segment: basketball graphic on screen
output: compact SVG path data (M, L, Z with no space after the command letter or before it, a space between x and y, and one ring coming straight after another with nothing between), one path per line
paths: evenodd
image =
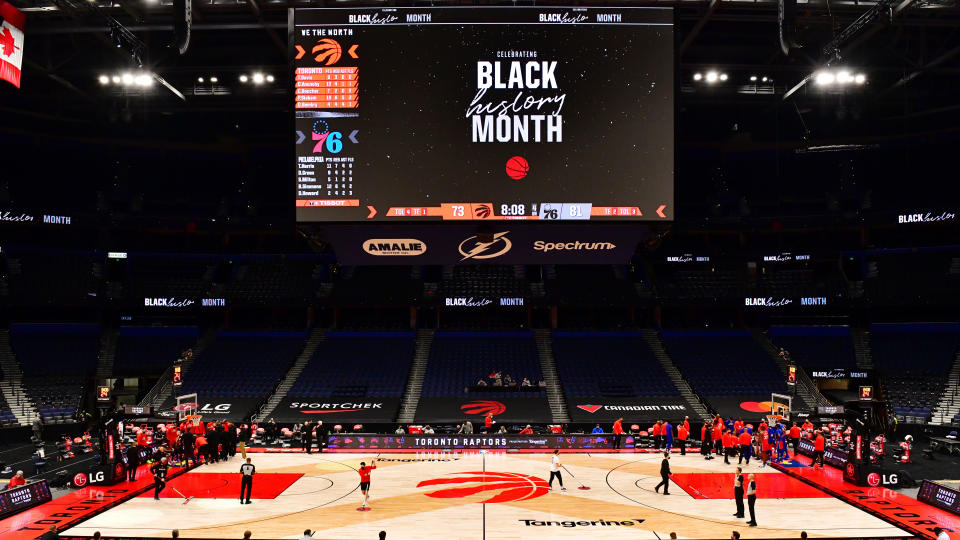
M321 63L325 61L325 65L331 65L335 63L340 59L342 52L340 44L334 39L327 38L318 40L317 44L313 47L311 52L315 55L314 58L316 62Z
M505 169L508 176L514 180L520 180L526 177L530 168L526 159L521 156L513 156L507 161Z

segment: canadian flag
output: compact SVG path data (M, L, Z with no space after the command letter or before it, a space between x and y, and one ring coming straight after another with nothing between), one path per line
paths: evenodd
M20 88L21 68L23 56L25 15L15 7L4 0L0 0L0 79L5 80Z

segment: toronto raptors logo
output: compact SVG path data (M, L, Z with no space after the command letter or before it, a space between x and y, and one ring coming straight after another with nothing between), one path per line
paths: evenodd
M74 486L79 488L87 485L88 479L86 473L80 472L75 474L72 481Z
M488 491L499 491L491 497L477 503L499 503L526 500L540 497L548 493L549 486L545 480L537 477L517 473L499 472L478 472L470 472L452 473L453 478L442 478L422 481L416 485L420 487L443 485L456 485L456 487L450 487L426 493L427 496L435 498L461 498Z
M856 471L855 467L853 463L848 463L846 466L846 476L849 478L854 478L856 475Z
M470 415L486 415L491 412L494 416L501 414L506 411L506 406L501 402L485 400L478 400L469 402L461 406L461 410Z
M879 474L875 472L870 472L867 476L866 480L868 484L873 487L879 486L881 482L881 478Z

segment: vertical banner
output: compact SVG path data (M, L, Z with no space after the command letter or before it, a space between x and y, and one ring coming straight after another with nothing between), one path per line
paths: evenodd
M0 79L5 80L20 89L21 68L23 56L24 38L25 15L5 0L0 0Z

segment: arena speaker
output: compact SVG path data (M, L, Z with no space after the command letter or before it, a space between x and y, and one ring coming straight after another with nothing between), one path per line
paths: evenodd
M797 0L778 0L778 16L779 34L781 49L785 55L789 55L791 49L797 49L801 47L796 41L797 5Z
M899 481L898 488L911 488L916 487L917 483L912 477L906 470L900 469L897 473L899 477Z
M173 46L177 48L180 54L183 55L187 52L190 42L192 23L192 0L173 0L174 12L174 41Z

